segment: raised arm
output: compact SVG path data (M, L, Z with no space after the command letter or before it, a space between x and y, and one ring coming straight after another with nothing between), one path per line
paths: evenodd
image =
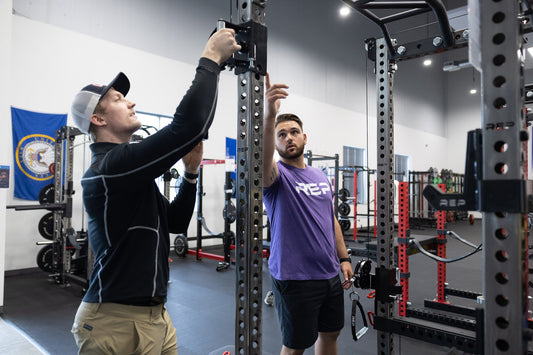
M137 144L127 144L123 149L115 150L107 155L106 160L100 168L102 174L109 176L120 176L126 179L151 180L161 175L196 146L205 136L213 121L218 95L218 84L220 69L219 64L229 58L231 54L242 47L235 42L233 29L222 29L210 36L200 59L193 82L180 102L170 124Z
M269 187L275 180L278 174L277 166L274 160L274 152L276 144L275 129L275 120L281 103L280 99L285 99L288 95L287 88L289 87L285 84L275 84L271 85L269 75L267 72L266 81L266 93L265 91L266 104L263 128L264 132L263 141L263 187Z

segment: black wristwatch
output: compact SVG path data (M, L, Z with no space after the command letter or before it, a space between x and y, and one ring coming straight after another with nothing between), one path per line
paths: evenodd
M190 173L186 171L185 171L183 176L186 178L193 180L198 178L199 174L198 173L194 174L196 173Z
M347 262L351 263L351 258L349 257L345 258L340 258L339 261L340 263Z

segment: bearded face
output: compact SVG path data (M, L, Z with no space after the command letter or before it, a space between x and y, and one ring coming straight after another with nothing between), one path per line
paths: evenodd
M294 121L285 121L278 124L276 128L276 149L281 158L292 160L299 158L303 154L307 139L306 135L302 131L301 127Z

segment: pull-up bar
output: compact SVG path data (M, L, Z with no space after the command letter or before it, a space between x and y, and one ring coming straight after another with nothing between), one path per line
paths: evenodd
M378 25L381 30L390 54L391 59L398 59L402 57L406 54L406 46L395 46L388 30L387 24L396 21L408 18L428 12L433 12L439 25L441 36L434 38L432 42L433 48L442 50L456 46L456 38L450 26L449 20L444 6L441 0L400 1L357 0L341 0L347 5L351 7ZM378 16L370 10L390 10L407 9L409 10L382 17Z

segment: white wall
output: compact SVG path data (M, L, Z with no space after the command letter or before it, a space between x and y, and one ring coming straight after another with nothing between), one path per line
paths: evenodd
M95 0L94 4L75 0L69 1L39 2L15 0L16 15L12 16L12 61L9 105L40 112L59 113L68 112L73 95L83 86L91 82L105 84L119 71L125 72L133 83L128 97L135 101L139 110L170 115L190 84L196 61L206 40L205 29L212 27L217 17L228 17L226 8L217 16L221 2L209 0L213 7L203 2L178 2L163 0L151 2L150 15L142 15L148 1L132 1L125 7L118 1ZM369 167L375 168L376 155L375 92L371 61L367 64L362 39L379 33L368 20L354 17L325 30L321 27L323 17L336 16L336 8L317 0L309 1L305 9L298 9L298 1L269 1L267 23L269 30L269 68L273 81L284 81L290 85L290 98L283 102L281 111L294 112L302 117L309 140L308 148L317 154L342 154L342 145L369 148ZM445 90L453 90L443 82L441 70L420 72L419 62L400 64L395 87L395 153L412 156L414 170L424 170L430 167L448 168L448 150L456 137L447 134ZM21 211L7 210L6 270L35 267L35 257L40 247L34 243L43 239L37 233L37 224L46 211ZM236 130L236 78L232 72L223 72L221 76L218 110L205 149L205 158L224 159L225 137L234 137ZM222 232L223 183L223 167L210 167L205 170L205 187L204 212L209 228L216 232ZM76 147L74 170L75 188L74 228L80 229L82 225L81 188L79 182L90 153L83 158L84 145ZM8 135L4 142L10 163L12 159L10 115L2 115ZM289 9L301 10L302 26L293 26ZM10 188L7 199L9 204L26 203L15 199ZM193 218L189 232L196 236L196 225ZM366 130L367 110L369 114L368 137ZM464 162L456 169L462 173ZM113 21L119 12L121 21ZM38 18L33 21L25 16Z
M340 4L321 0L305 0L305 6L303 0L275 0L267 2L266 21L268 28L268 67L274 80L287 81L295 91L304 96L361 112L364 94L364 88L358 80L364 73L365 67L363 38L379 35L379 30L368 19L351 17L339 21L338 10ZM235 9L230 10L229 1L211 0L187 1L163 0L130 0L126 3L120 0L58 0L43 2L24 0L14 0L14 7L17 15L71 30L91 36L190 64L195 63L205 41L219 18L238 22ZM297 23L294 14L298 14Z
M0 52L0 117L4 117L5 122L10 115L10 89L9 84L11 56L11 12L12 2L10 1L0 1L0 48L3 48ZM1 315L4 303L4 274L5 266L6 244L6 198L8 190L0 188L0 313ZM12 172L12 155L10 155L10 149L6 149L4 144L4 148L0 149L0 165L9 165ZM10 142L11 132L10 126L6 124L0 132L0 141L6 142ZM12 173L9 181L12 186Z
M128 97L138 103L139 110L172 115L179 101L188 88L194 76L194 66L178 62L144 52L23 18L15 16L13 20L13 63L17 63L12 70L11 93L11 105L33 111L57 113L68 112L74 94L83 86L94 81L105 84L119 71L126 72L133 84ZM35 254L42 247L34 245L36 241L43 240L37 231L38 220L48 211L39 210L31 211L8 210L6 270L35 266ZM233 73L224 72L221 77L219 104L210 139L205 145L205 156L220 159L224 158L225 136L234 136L236 125L233 119L236 115L236 95L236 83ZM86 153L86 161L83 160L84 144L75 148L74 178L76 194L73 221L75 229L81 228L81 187L79 182L91 154ZM23 204L28 202L13 198L13 192L11 188L8 200L8 204ZM83 143L83 137L77 137L76 144ZM6 146L11 143L11 137L7 137ZM68 124L73 125L70 116ZM205 184L209 184L208 177Z

